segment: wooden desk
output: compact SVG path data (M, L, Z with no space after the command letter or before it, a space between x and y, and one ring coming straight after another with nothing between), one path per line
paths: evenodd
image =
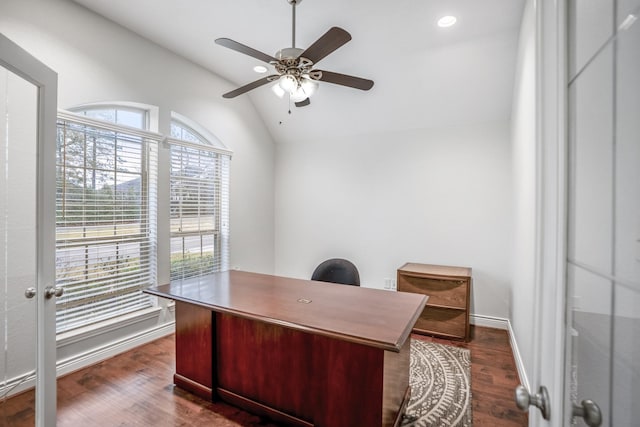
M230 271L147 289L147 293L176 300L176 370L174 381L177 386L210 400L218 398L257 414L268 416L277 422L299 426L351 427L356 426L397 426L410 395L409 376L410 332L428 299L423 295L393 292L236 271Z

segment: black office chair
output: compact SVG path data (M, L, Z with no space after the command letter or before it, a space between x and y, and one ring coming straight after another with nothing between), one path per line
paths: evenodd
M322 262L314 271L312 275L311 280L321 281L349 285L356 286L360 286L360 280L358 271L354 264L345 259L334 258Z

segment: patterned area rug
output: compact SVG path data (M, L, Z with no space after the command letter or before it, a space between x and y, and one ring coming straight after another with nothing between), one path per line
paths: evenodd
M470 376L470 350L412 339L411 343L410 366L410 385L413 392L402 423L402 427L453 426L463 427L472 426L472 414Z

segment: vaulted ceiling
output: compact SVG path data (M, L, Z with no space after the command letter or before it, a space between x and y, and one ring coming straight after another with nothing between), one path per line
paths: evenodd
M306 48L333 26L343 27L353 39L321 61L317 68L371 79L376 83L369 92L322 82L310 105L302 108L290 107L287 99L278 99L268 84L241 96L250 98L276 141L296 141L358 134L455 125L485 121L508 120L510 116L519 29L524 0L304 0L297 6L296 47ZM227 37L270 55L282 48L291 46L291 5L285 0L73 0L88 8L228 80L230 90L261 78L252 68L261 61L214 44L216 38ZM437 20L445 15L456 15L458 23L448 28L437 27ZM240 102L237 98L222 100L229 103ZM271 75L274 67L268 66Z

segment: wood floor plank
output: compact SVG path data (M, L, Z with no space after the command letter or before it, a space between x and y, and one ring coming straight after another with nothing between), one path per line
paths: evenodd
M276 427L273 423L221 402L208 402L173 386L172 379L175 368L175 338L170 335L58 379L58 426L63 427L163 426ZM469 342L453 341L413 334L413 338L468 348L471 352L471 375L473 418L474 426L518 427L528 425L527 415L516 408L513 398L514 390L519 383L518 375L506 331L472 326L472 338ZM25 392L0 404L0 427L12 427L33 426L33 392ZM8 414L8 424L4 421L3 414Z

